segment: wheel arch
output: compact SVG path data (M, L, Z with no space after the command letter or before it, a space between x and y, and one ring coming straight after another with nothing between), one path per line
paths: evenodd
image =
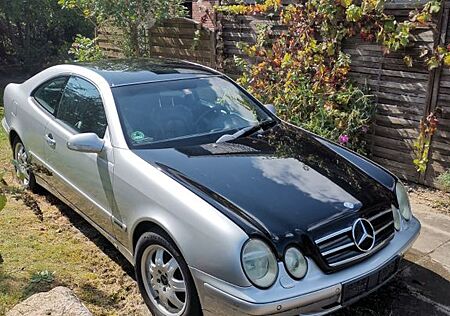
M21 139L18 133L13 129L11 129L9 133L9 141L12 149L13 145L13 143L16 138L18 138L20 141Z
M176 241L174 237L170 234L168 230L160 224L153 221L149 219L145 219L137 224L133 230L132 235L132 245L133 257L136 250L137 243L139 239L144 233L149 232L157 233L168 239L173 242L178 251L183 255L178 243ZM182 257L186 260L186 258Z

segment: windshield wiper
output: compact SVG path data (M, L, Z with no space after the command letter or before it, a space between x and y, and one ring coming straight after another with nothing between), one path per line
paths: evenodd
M232 134L225 134L216 140L216 143L218 143L230 141L234 140L246 134L251 134L251 133L260 129L264 128L264 127L276 122L276 121L272 119L268 119L261 122L255 125L250 126L243 128Z

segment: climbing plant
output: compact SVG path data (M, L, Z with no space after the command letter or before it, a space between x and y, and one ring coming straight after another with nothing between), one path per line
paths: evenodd
M384 12L384 2L380 0L307 0L282 7L280 0L267 0L262 3L250 5L243 4L219 6L217 10L223 14L279 16L278 24L284 27L284 31L278 34L269 23L262 24L257 28L256 43L251 45L243 43L238 45L248 58L235 58L235 63L242 69L242 74L238 81L264 102L274 104L282 118L349 147L361 153L368 153L365 134L369 131L375 108L372 96L352 83L348 76L351 61L349 56L342 51L342 44L345 39L357 36L366 41L375 41L381 45L385 54L405 48L410 42L412 31L417 27L432 23L432 15L440 10L440 1L433 0L424 5L422 9L411 12L409 20L400 22ZM447 48L438 48L432 51L424 50L420 56L428 65L430 69L442 63L450 64L450 54ZM411 66L414 61L411 56L404 55L404 63Z
M428 157L430 147L431 139L438 125L438 121L435 116L434 113L430 113L425 120L421 119L419 126L419 134L417 138L413 143L414 151L414 157L413 162L416 167L418 173L424 173L428 164L429 159Z

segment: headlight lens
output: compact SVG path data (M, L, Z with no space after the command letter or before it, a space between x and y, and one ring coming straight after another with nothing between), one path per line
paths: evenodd
M399 206L399 210L401 215L404 219L408 221L410 220L412 216L410 203L407 192L404 186L401 182L397 182L396 187L396 191L397 199Z
M242 253L242 261L244 272L252 283L257 287L266 288L270 287L275 281L278 274L278 264L275 256L271 250L263 241L256 239L251 239L244 245Z
M293 247L290 247L285 253L285 255L284 260L286 268L290 275L295 279L300 279L304 277L307 271L307 263L306 259L303 255L297 248Z
M397 231L400 230L400 225L401 225L400 221L401 221L399 210L393 205L392 206L393 215L394 221L394 226Z

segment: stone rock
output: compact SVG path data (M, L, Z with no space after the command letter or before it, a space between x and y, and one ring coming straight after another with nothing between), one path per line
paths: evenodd
M86 308L70 289L61 286L53 289L48 292L37 293L17 305L6 314L6 316L74 316L92 316L91 312Z

